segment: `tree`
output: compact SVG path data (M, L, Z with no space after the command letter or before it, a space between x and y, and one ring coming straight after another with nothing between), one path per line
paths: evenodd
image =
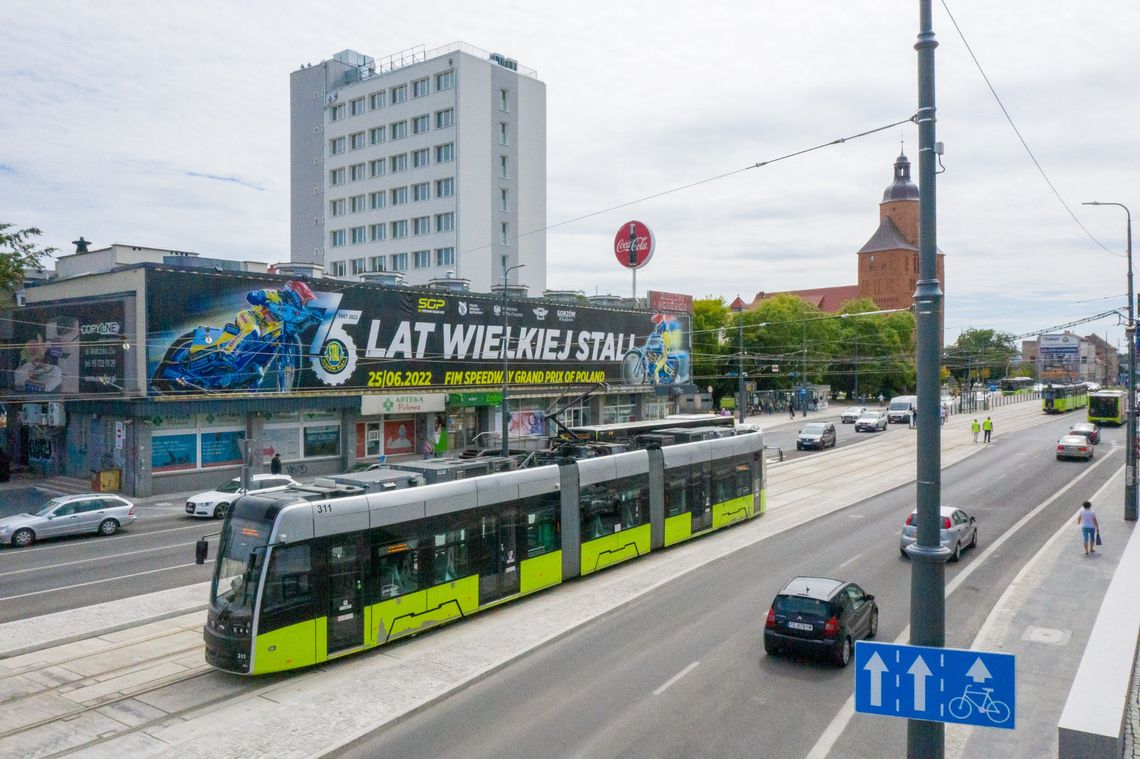
M691 349L693 381L703 389L711 384L718 388L724 383L725 357L729 350L725 331L729 321L729 309L722 298L694 299Z
M827 379L834 391L843 390L849 395L890 396L914 388L914 319L910 313L882 314L867 316L854 316L878 310L878 306L868 297L845 302L838 312L839 318L832 320L836 335Z
M42 268L42 260L56 253L56 248L40 248L33 239L43 233L37 228L18 229L12 224L0 223L0 291L9 294L13 293L22 285L25 270Z
M954 345L947 347L945 353L945 363L963 387L969 387L971 380L983 380L992 377L1002 378L1006 376L1011 363L1019 354L1014 336L1008 333L987 329L971 329L963 330Z

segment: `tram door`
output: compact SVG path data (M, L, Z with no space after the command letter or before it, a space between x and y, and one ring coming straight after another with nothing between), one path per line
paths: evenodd
M364 639L364 617L362 605L362 566L363 548L361 536L334 538L328 547L326 570L328 592L327 627L327 648L329 653L363 645Z
M689 505L692 518L691 529L693 534L712 528L712 510L711 506L712 490L711 464L707 461L701 464L693 466L690 482L690 494Z
M485 515L480 524L482 551L480 559L480 604L485 603L517 593L520 587L519 570L518 532L522 520L517 509L508 506L495 515Z

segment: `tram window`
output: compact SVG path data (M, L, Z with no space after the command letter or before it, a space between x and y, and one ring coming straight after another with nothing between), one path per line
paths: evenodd
M546 496L537 496L525 499L523 505L527 514L527 556L532 557L559 550L560 546L558 513L559 505L559 494L553 493Z
M622 478L609 483L609 490L615 503L618 518L621 528L626 529L640 525L647 521L648 506L648 474Z
M300 607L307 610L312 600L312 583L310 545L295 545L275 548L272 552L269 570L263 594L263 611L267 614L275 614Z
M598 538L613 532L616 519L614 504L608 493L603 485L586 485L581 488L579 496L582 534L585 540Z
M435 546L433 558L433 569L432 584L440 584L454 581L468 574L468 558L467 529L462 529L435 535Z
M752 472L750 458L746 455L737 457L733 461L735 477L735 496L740 497L750 495L752 491Z
M688 511L688 495L687 486L688 474L687 467L683 468L670 470L665 472L665 485L664 494L666 515L670 517L679 515Z
M382 546L377 549L377 558L374 566L379 585L379 597L383 600L419 590L419 582L418 553L415 549L415 541L404 543Z
M719 461L714 464L713 475L713 503L722 503L735 497L735 471L732 463L728 461Z
M691 511L697 511L707 507L710 502L710 481L712 469L709 461L704 463L692 466L690 470L690 476L688 482L688 501Z

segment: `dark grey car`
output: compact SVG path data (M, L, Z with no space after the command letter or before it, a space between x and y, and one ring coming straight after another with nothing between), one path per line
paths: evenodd
M795 577L777 594L767 614L764 632L764 649L770 655L786 651L825 655L839 667L845 667L850 661L855 640L874 637L878 631L879 612L873 595L867 593L855 583L816 577Z
M823 449L827 447L834 447L837 443L837 434L835 426L830 423L817 422L805 425L798 433L796 442L797 450L812 448Z

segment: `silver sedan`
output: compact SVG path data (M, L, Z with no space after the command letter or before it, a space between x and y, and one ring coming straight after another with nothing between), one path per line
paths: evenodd
M1084 435L1072 434L1066 434L1059 439L1056 446L1056 458L1060 460L1070 458L1082 459L1087 461L1092 459L1094 454L1094 446Z
M951 551L950 561L957 562L960 558L962 549L976 547L978 542L976 519L957 507L943 506L940 510L940 544ZM909 558L906 548L916 542L916 528L917 512L912 512L908 517L900 533L900 551L903 557Z
M93 493L81 495L62 496L49 501L39 508L27 513L14 515L0 519L0 543L7 543L17 547L27 546L42 538L88 533L107 536L115 534L120 528L136 521L136 510L133 503L116 495Z
M841 423L855 423L858 418L865 413L866 407L861 406L857 407L851 407L844 410L840 415L840 419Z

